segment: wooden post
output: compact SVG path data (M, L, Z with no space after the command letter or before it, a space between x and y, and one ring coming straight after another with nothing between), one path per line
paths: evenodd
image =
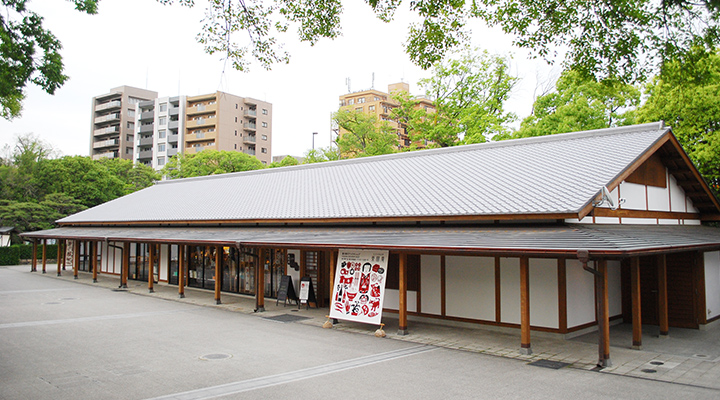
M121 276L121 283L120 288L127 288L127 282L129 271L129 262L130 242L123 242L123 256Z
M97 283L98 272L97 253L97 247L98 243L94 241L90 241L91 259L91 264L93 271L93 283Z
M57 276L61 276L61 264L64 252L61 252L62 247L63 249L64 240L58 239L57 242Z
M180 244L178 247L178 290L179 298L185 298L184 292L186 268L185 267L185 245Z
M62 266L62 270L66 270L66 262L67 244L67 240L63 240L63 253Z
M42 244L42 273L44 274L46 273L47 253L46 254L47 248L47 239L43 239Z
M631 286L632 308L632 317L633 333L632 348L639 350L642 348L642 332L641 309L640 286L640 262L639 257L632 257L630 261Z
M78 275L80 258L80 241L75 239L74 243L73 264L73 273L74 279L78 279Z
M216 246L215 253L215 300L216 304L221 304L221 271L222 273L221 264L221 253L224 249L220 246Z
M150 243L148 246L148 251L149 255L148 260L148 289L149 293L154 293L154 272L155 250L155 245Z
M609 342L609 308L607 264L607 260L602 259L597 261L597 269L598 273L595 277L596 287L596 295L598 299L598 308L597 313L599 336L599 344L598 348L599 358L598 366L605 367L611 367L611 362L609 353L610 349Z
M566 259L562 258L559 258L557 267L558 273L558 299L559 321L559 328L561 333L568 333L567 324L567 278Z
M37 270L37 239L33 239L32 255L31 272L36 272Z
M407 254L401 253L399 256L399 324L398 335L407 335L407 263Z
M265 260L265 249L260 248L259 251L259 255L256 268L256 307L255 312L265 312L264 303L264 282Z
M529 286L529 257L520 257L520 291L521 299L520 303L521 309L521 345L520 354L527 355L532 355L530 329L530 309Z
M657 264L658 262L658 308L659 330L659 338L667 338L669 334L668 297L667 290L667 265L666 254L658 255Z

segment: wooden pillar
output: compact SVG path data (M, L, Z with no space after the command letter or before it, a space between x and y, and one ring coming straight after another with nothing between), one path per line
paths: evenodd
M155 251L155 244L149 243L148 246L148 255L149 253L148 262L148 289L149 293L154 293L154 273Z
M223 250L222 246L216 246L215 251L215 288L214 286L215 292L215 300L216 304L221 304L221 271L222 273L221 264L222 259L221 254Z
M185 245L178 245L178 290L179 298L183 298L185 297L184 293L185 281L186 270L185 265Z
M61 251L63 247L64 241L65 240L58 239L57 242L57 276L61 276L61 264L64 252Z
M67 240L63 240L63 249L62 266L62 270L66 270L66 262L67 244Z
M127 288L127 281L129 272L130 244L129 242L123 242L123 251L122 258L123 256L122 266L121 277L121 281L120 288Z
M90 244L91 260L91 264L93 271L93 283L97 282L98 273L97 252L97 247L98 243L94 241L91 241Z
M73 273L74 279L78 279L78 275L80 258L80 241L75 239L74 243L73 264Z
M37 270L37 239L33 239L32 253L31 272L36 272Z
M529 270L529 257L520 257L520 293L521 299L520 303L521 309L521 346L520 353L526 355L532 355L530 331L530 315Z
M399 322L398 335L407 335L407 263L407 254L401 252L399 259Z
M255 312L265 312L264 303L264 282L265 260L265 249L260 248L259 251L259 255L256 268L256 307Z
M666 255L662 254L657 257L658 275L658 306L659 332L659 336L662 338L667 338L669 334L668 300L667 287L667 266Z
M607 367L611 367L609 337L610 339L609 325L609 302L608 287L607 260L602 259L597 261L597 273L595 277L597 302L597 313L599 336L599 343L598 347L599 359L598 366Z
M567 322L567 276L566 259L560 258L557 265L558 279L558 292L559 328L561 333L568 333Z
M42 244L42 273L44 274L46 273L47 255L46 250L47 252L47 239L43 239Z
M632 302L632 317L633 333L632 348L639 350L642 348L642 332L641 309L640 286L640 261L639 257L632 257L630 261L631 289L630 287Z

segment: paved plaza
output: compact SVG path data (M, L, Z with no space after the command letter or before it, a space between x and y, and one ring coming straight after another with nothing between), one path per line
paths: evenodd
M680 395L711 399L720 397L720 329L717 323L705 331L672 329L668 339L659 339L651 326L644 327L643 350L630 350L631 334L625 324L611 329L611 367L598 370L595 333L569 340L532 332L532 356L519 355L519 332L483 328L453 327L410 320L408 336L396 336L397 320L392 313L384 316L386 339L374 337L376 327L345 322L323 330L327 310L307 309L266 300L266 313L254 313L254 298L222 293L222 304L215 305L212 291L186 289L186 298L180 299L174 286L156 284L154 293L149 293L145 282L130 281L128 289L118 289L119 277L103 275L93 284L91 274L81 273L75 281L70 270L58 278L50 264L47 274L29 272L29 266L0 267L0 399L167 398L315 398L342 394L344 398L392 397L409 398L436 396L460 398L666 398ZM536 362L563 362L546 366L565 366L560 369L538 368L529 364Z

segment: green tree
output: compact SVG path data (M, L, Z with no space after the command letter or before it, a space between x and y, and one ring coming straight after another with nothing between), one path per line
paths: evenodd
M660 75L647 86L648 100L637 111L637 122L649 122L661 120L671 126L676 137L704 177L716 191L720 193L720 51L707 51L697 46L692 52L683 57L664 64Z
M398 145L398 140L394 129L385 121L379 121L375 115L367 114L359 111L342 109L333 115L334 120L341 129L341 134L337 141L339 152L342 158L352 158L393 153L397 151Z
M171 178L184 178L253 170L262 169L266 167L256 158L244 153L232 151L205 150L195 154L180 154L171 158L162 170L162 174Z
M63 72L63 62L60 53L61 43L51 32L43 27L43 17L27 8L28 0L2 0L5 12L0 14L0 116L9 120L20 115L25 94L25 87L30 83L38 86L48 93L52 94L69 79ZM97 11L97 0L71 0L79 11L94 15Z
M123 193L128 194L150 186L156 181L161 180L161 174L149 166L138 163L136 164L129 160L117 158L111 159L106 158L95 161L103 167L107 169L109 173L119 178L123 185Z
M299 162L295 157L288 155L278 162L273 162L267 166L270 168L275 168L280 167L291 166L300 164Z
M492 56L487 53L467 49L457 57L435 65L431 77L420 81L419 85L424 88L426 95L432 100L435 110L427 110L419 106L419 99L414 99L402 92L393 97L400 106L393 110L392 117L407 129L414 142L427 142L434 146L442 147L483 142L497 135L502 135L509 131L508 124L516 119L515 115L504 110L504 105L518 79L508 73L509 65L508 60L499 56Z
M304 164L318 163L319 162L335 161L340 159L340 152L338 148L333 146L329 146L318 149L312 149L307 151L304 156Z
M718 43L718 14L720 10L720 0L624 0L602 1L572 0L412 0L407 3L413 22L409 28L405 48L412 61L426 70L443 59L446 53L469 41L468 21L479 20L513 35L515 45L529 50L535 56L554 61L560 49L566 49L566 67L578 70L602 80L610 76L630 83L642 78L658 61L686 51L692 43L702 42L711 45ZM314 44L323 38L335 38L341 35L340 17L343 11L342 0L212 0L208 7L204 26L198 38L208 53L223 53L238 70L245 70L253 60L268 68L275 62L287 63L290 58L278 38L293 27L299 40ZM403 0L365 0L379 19L386 22L392 21ZM177 0L181 4L193 6L193 0ZM163 3L173 3L173 0L157 0Z
M606 80L599 82L593 77L585 75L576 71L567 70L562 73L556 84L556 91L538 97L533 106L533 114L524 119L520 129L511 136L516 137L527 137L605 128L624 125L631 121L632 110L640 104L640 91L637 87L617 81Z

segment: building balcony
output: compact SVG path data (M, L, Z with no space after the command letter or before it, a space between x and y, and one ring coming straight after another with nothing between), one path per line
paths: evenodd
M119 132L119 126L115 125L111 126L94 130L93 132L94 136L106 135L107 134L115 133Z
M150 133L154 131L154 127L153 124L149 124L145 125L141 125L139 131L139 133Z
M146 150L144 151L140 151L139 150L137 158L139 162L140 161L147 159L152 159L153 154L152 150Z
M255 149L246 149L248 150L244 150L243 152L249 155L255 156L256 154L256 153Z
M186 108L186 113L187 115L191 115L216 112L218 110L217 103L213 104L206 105L202 104Z
M199 132L201 133L193 134L189 134L185 135L185 142L187 143L201 141L215 141L217 137L216 132Z
M178 148L169 148L166 153L168 157L174 156L178 154Z
M251 116L253 117L257 116L257 110L255 109L250 109L248 110L244 110L243 115L247 117Z
M114 100L108 102L96 105L95 110L96 112L113 109L118 108L120 108L122 104L120 100Z
M216 121L216 118L199 118L201 119L196 119L187 121L186 124L186 128L206 127L210 126L214 126Z
M256 143L256 136L252 135L250 136L244 136L243 138L243 142L246 143L252 143L252 144Z
M111 151L112 152L106 152L98 154L93 155L93 160L98 160L108 158L108 159L112 159L116 158L116 153Z
M177 134L170 134L172 135L168 135L167 138L168 143L177 143L179 139L179 135Z
M244 123L243 125L243 129L246 130L250 131L254 131L258 128L256 128L256 123Z
M178 107L173 107L168 110L168 115L171 116L176 116L180 114L180 108Z
M112 113L110 114L98 117L94 119L94 123L97 124L103 123L105 122L118 120L120 118L120 114L118 113Z
M172 120L168 122L168 129L178 129L179 127L179 122L178 120L172 121Z
M145 138L141 138L139 141L139 146L151 146L153 143L153 137L147 137Z
M93 143L93 147L94 149L98 149L108 147L117 146L119 143L119 139L115 138L116 139L112 139L100 141Z
M155 111L145 111L140 114L140 120L154 120L155 113L153 112Z
M213 143L209 143L211 144L203 145L198 144L191 146L193 147L186 147L185 150L185 154L195 154L200 152L204 150L210 150L215 149L215 144Z

